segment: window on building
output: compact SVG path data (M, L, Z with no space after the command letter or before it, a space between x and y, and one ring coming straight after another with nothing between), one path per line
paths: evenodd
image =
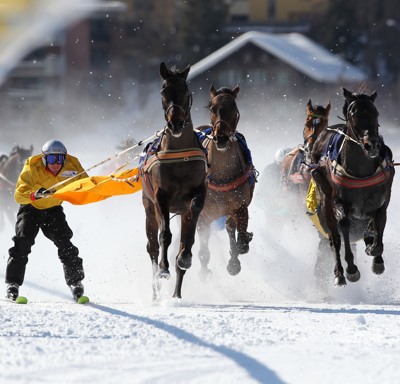
M268 13L267 17L271 19L274 19L276 15L276 0L268 0L268 7L267 9Z

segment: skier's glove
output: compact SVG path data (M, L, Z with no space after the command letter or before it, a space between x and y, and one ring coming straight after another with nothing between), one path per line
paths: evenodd
M45 189L47 188L42 187L37 190L37 191L33 193L33 200L37 200L42 198L44 197L48 197L52 195L54 193L50 190Z

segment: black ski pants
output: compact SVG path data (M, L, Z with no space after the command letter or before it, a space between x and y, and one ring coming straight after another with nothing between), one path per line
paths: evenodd
M63 265L65 280L68 285L75 284L84 278L84 272L82 263L82 259L78 257L79 251L77 247L73 245L71 240L73 233L67 222L62 206L58 206L42 210L37 209L30 205L21 205L17 214L17 221L15 227L16 234L13 238L14 246L9 249L9 258L7 263L5 279L6 283L15 283L19 285L23 284L28 256L31 252L31 248L35 244L35 240L40 228L44 235L54 243L58 249L58 255Z

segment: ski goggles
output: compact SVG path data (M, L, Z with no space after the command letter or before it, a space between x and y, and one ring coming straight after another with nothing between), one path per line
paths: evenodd
M50 165L57 164L64 164L66 156L63 154L48 154L50 155L46 155L46 160L47 164L52 164Z

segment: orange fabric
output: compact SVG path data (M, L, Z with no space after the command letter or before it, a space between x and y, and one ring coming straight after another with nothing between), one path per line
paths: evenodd
M115 175L105 176L94 176L75 181L63 187L54 193L53 196L61 200L67 201L75 205L81 205L93 203L101 201L115 195L132 194L142 189L141 180L139 176L139 168L126 170Z

